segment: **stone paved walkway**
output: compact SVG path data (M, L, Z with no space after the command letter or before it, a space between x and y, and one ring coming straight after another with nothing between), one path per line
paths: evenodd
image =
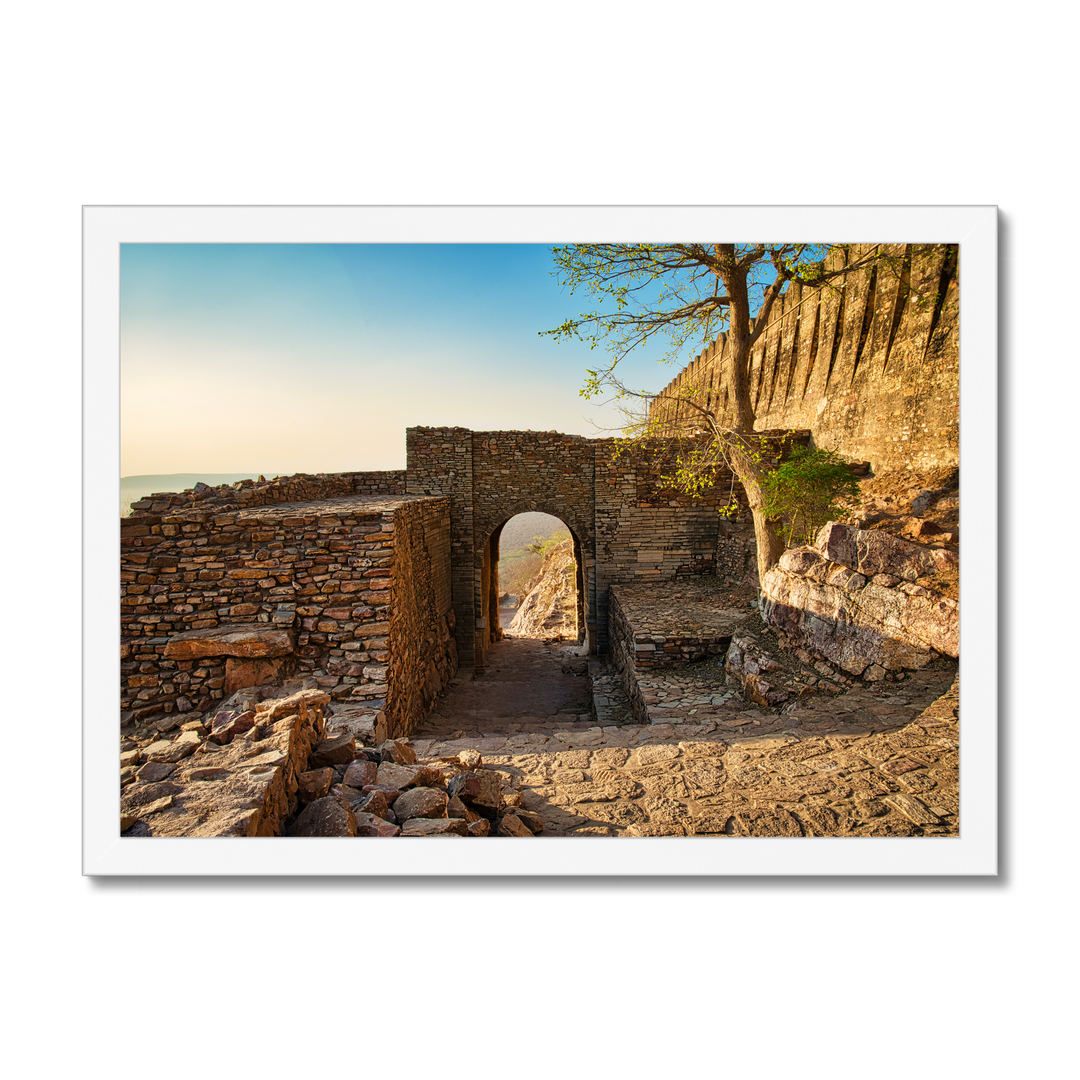
M573 648L528 639L507 640L492 648L490 669L474 681L463 671L412 742L422 761L477 749L487 765L503 772L506 784L522 792L523 805L543 817L545 836L946 836L959 834L958 747L958 681L956 664L941 660L898 683L862 685L840 695L808 698L787 710L762 710L734 700L721 718L695 723L687 705L677 723L636 724L612 674L600 672L595 679L598 719L590 709L589 678L576 673L586 662ZM681 683L686 699L695 680L715 678L691 667L664 677ZM700 687L701 696L714 696L712 684Z

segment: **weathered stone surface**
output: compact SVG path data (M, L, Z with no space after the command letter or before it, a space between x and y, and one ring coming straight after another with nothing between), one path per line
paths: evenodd
M306 805L326 796L333 781L334 773L332 768L326 767L307 771L298 775L298 796L302 805Z
M387 740L378 748L384 762L390 761L403 766L414 764L417 759L415 751L409 744L407 739Z
M937 815L933 814L921 800L911 795L899 793L885 796L882 801L887 805L897 810L915 825L928 825L937 824L938 820Z
M287 630L261 628L250 625L227 625L192 631L173 635L163 653L167 658L178 660L188 660L216 656L244 657L248 658L281 656L292 652L294 647L293 635Z
M291 837L336 837L357 835L357 820L350 808L337 798L327 796L311 803L302 811L289 831Z
M402 827L400 836L470 836L468 823L462 819L430 818L417 817L407 820Z
M361 812L356 814L357 830L356 835L362 837L381 837L388 838L397 836L402 832L399 825L391 823L371 813Z
M380 818L387 819L393 801L401 795L399 791L392 792L393 798L389 798L386 792L376 790L362 793L362 797L351 805L355 813L369 813Z
M305 717L309 708L321 707L331 702L331 695L312 687L287 696L258 702L255 706L255 711L258 716L259 722L272 721L284 716L295 713Z
M412 787L435 787L442 786L443 780L442 775L435 769L421 765L400 766L392 762L384 762L377 767L377 785L389 789L395 788L402 790Z
M355 738L347 733L323 740L315 746L308 763L310 769L316 769L353 762L356 755L356 745Z
M239 689L271 685L281 680L284 663L283 658L266 658L228 657L225 666L225 681L223 689L226 695L231 695Z
M772 809L747 809L734 814L734 834L738 836L761 837L799 837L803 835L799 822L785 809L777 807Z
M137 779L143 783L155 783L165 780L176 768L175 764L162 761L151 761L141 767L136 774Z
M448 795L443 791L422 787L417 787L406 791L394 802L392 808L399 821L404 822L410 819L419 817L430 818L447 818Z
M358 789L377 783L377 765L365 759L353 760L348 766L342 781L345 785Z
M526 826L533 835L538 835L544 831L544 824L543 819L540 814L517 806L514 811L514 816Z
M497 829L497 835L507 837L532 837L534 834L516 814L507 814L500 819Z
M814 545L818 553L829 561L847 566L868 577L885 573L910 581L957 565L958 557L952 551L931 548L908 542L883 531L861 529L835 522L828 522L819 533Z
M860 674L873 664L887 671L921 668L932 659L934 651L954 657L959 653L959 604L954 600L921 589L921 596L870 582L853 593L835 585L819 583L789 574L778 566L766 573L762 588L765 599L762 610L765 620L796 645L839 665L851 674Z
M222 710L215 715L212 722L210 738L215 742L222 745L227 744L237 735L251 730L255 723L255 712L251 710Z
M456 796L486 817L493 818L501 806L501 790L500 779L497 773L489 770L468 770L455 775L448 784L448 791L451 796Z

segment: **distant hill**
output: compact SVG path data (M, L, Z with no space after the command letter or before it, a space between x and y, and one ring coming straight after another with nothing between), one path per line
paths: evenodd
M193 487L199 482L214 486L234 483L240 480L257 478L259 473L245 473L213 474L152 474L121 477L120 484L120 493L121 517L129 512L131 503L156 493L177 493Z
M500 554L504 555L517 551L533 541L534 537L539 536L545 539L560 531L566 531L566 525L558 518L551 515L537 512L519 514L506 523L500 536Z

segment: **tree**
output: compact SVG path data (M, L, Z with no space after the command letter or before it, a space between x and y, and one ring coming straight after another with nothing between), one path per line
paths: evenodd
M753 349L767 326L774 303L790 281L823 288L874 264L885 264L902 273L902 257L880 245L865 250L838 244L576 244L552 248L559 282L573 292L581 289L598 300L597 309L543 332L556 340L575 339L606 347L612 358L606 367L588 371L582 395L588 398L609 392L624 405L625 438L644 442L659 433L647 406L659 396L629 389L619 378L616 367L632 351L659 337L670 341L665 360L679 359L688 343L705 345L726 330L733 357L724 374L732 410L730 422L722 422L716 411L689 392L679 399L701 417L701 438L679 454L670 484L691 494L699 494L725 462L743 486L754 520L759 578L777 562L785 547L777 521L767 511L764 484L769 465L762 439L754 434L755 415L750 392L750 362Z
M768 518L781 520L780 533L786 542L811 544L821 526L842 512L842 500L856 498L859 491L858 479L850 466L834 450L796 446L788 459L766 475L764 485L766 497L764 512Z

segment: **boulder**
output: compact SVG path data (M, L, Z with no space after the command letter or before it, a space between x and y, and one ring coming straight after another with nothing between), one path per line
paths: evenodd
M302 811L290 829L288 835L294 837L324 837L357 836L357 820L351 809L340 800L331 796L315 800Z
M356 835L362 837L394 837L401 833L400 827L385 820L374 814L362 812L356 814L357 830Z
M300 774L297 779L298 783L298 796L302 805L306 805L326 796L332 783L334 774L330 767L310 770Z
M392 808L398 820L403 822L413 818L447 818L448 797L444 791L423 787L417 787L406 791L394 801Z
M308 763L309 769L315 769L331 766L350 763L355 759L356 753L355 739L351 734L346 733L323 740L315 746Z
M342 782L351 787L359 789L377 782L377 766L372 762L365 759L359 759L351 762L345 772Z
M382 762L390 761L402 766L414 764L417 760L415 751L409 744L407 739L399 739L385 741L379 748Z
M402 827L400 836L470 836L468 823L462 819L432 818L413 818L406 821Z
M214 716L211 726L210 740L223 746L229 744L235 736L251 730L255 723L255 713L249 710L243 711L223 710Z
M382 787L404 789L417 786L430 787L443 787L443 777L437 770L421 765L400 766L392 762L383 762L377 768L377 784Z
M533 833L529 829L515 813L505 815L498 823L497 836L514 837L532 837Z

